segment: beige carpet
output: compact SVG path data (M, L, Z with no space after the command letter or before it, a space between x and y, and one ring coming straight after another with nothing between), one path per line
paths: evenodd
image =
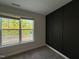
M39 47L41 48L34 49L30 51L29 51L19 54L12 56L4 58L5 59L65 59L63 58L59 55L53 51L51 50L47 47Z

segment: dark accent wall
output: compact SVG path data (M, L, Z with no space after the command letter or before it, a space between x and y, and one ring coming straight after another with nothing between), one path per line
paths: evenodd
M51 13L46 16L46 43L49 45L62 53L72 59L79 59L79 1L77 0L73 0L73 1L62 7L55 11Z

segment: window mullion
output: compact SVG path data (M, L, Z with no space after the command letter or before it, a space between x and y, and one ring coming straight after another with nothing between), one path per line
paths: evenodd
M2 20L0 20L0 46L2 46Z
M0 46L2 46L2 30L0 28Z
M19 41L21 44L22 39L21 32L21 19L19 22Z

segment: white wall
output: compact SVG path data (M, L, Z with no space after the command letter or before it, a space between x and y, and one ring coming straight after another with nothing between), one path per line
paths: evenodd
M4 12L5 13L16 15L20 16L31 17L35 19L35 23L34 27L35 25L34 32L34 39L35 41L34 42L22 44L18 45L10 46L2 48L0 48L0 55L3 54L4 55L8 55L18 53L24 51L26 51L30 49L36 48L42 46L46 45L45 44L45 16L43 15L38 14L31 12L18 9L11 7L7 6L9 7L0 5L0 13Z

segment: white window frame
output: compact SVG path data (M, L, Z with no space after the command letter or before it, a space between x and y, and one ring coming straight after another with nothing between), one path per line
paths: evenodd
M17 18L17 20L19 20L19 28L20 26L19 33L19 43L7 45L2 45L2 30L3 30L5 29L0 29L0 48L10 46L12 46L25 43L34 42L34 20L32 18L33 22L33 29L24 29L25 30L33 30L33 34L32 37L33 35L33 40L25 41L27 42L22 42L22 31L23 29L21 29L21 21L20 20L24 18ZM10 18L14 18L14 17L1 16L0 17ZM23 19L30 20L31 20L31 18L25 18ZM0 27L2 26L1 24ZM8 30L7 28L6 30ZM10 28L10 30L11 30L11 29ZM15 30L15 29L14 28L14 30ZM15 19L16 19L16 18L15 18Z

